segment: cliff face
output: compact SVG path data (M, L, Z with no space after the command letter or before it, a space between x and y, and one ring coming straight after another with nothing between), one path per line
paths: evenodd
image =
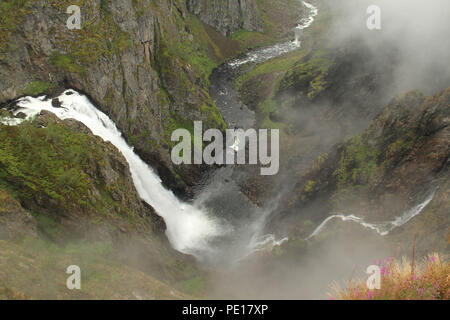
M211 26L224 35L228 36L240 29L244 29L250 31L255 31L264 32L264 24L262 19L259 14L254 0L228 0L224 1L220 0L188 0L187 3L188 10L200 18L205 23Z
M3 2L0 6L1 15L9 17L0 21L0 79L0 104L4 103L23 95L35 95L58 92L63 88L73 88L85 93L105 112L113 119L130 144L134 145L138 153L159 170L163 179L175 189L185 189L186 185L192 184L198 174L195 168L173 168L169 157L170 137L173 130L181 127L190 128L194 120L203 121L206 127L225 128L222 117L208 93L208 76L220 55L220 50L214 50L202 23L188 13L185 1L116 0L110 1L91 0L78 2L62 1L25 0L18 2ZM65 26L69 15L65 12L71 4L79 4L81 11L82 30L70 30Z
M284 199L282 214L274 218L279 226L283 225L292 234L305 237L312 232L311 228L322 221L333 212L352 214L363 217L368 221L379 222L391 221L422 201L435 190L434 200L427 206L422 214L392 234L393 239L400 242L408 238L407 248L410 244L413 232L417 233L419 248L445 249L447 242L448 210L450 205L448 191L450 150L448 143L450 135L450 88L428 98L417 92L410 92L393 100L378 116L362 134L338 145L318 158L310 169L300 177L293 191ZM314 222L307 227L304 221Z
M29 213L24 210L20 205L20 203L4 191L0 189L0 240L17 238L24 235L35 236L37 231L36 222Z

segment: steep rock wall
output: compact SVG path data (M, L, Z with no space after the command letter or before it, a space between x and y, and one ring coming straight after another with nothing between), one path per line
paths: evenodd
M116 0L110 1L95 0L77 1L62 1L25 0L18 2L2 2L0 9L2 16L9 18L0 20L0 105L22 96L57 93L65 88L73 88L87 94L99 108L113 119L128 141L144 159L157 169L165 182L172 188L182 192L195 182L202 168L194 167L174 167L170 160L170 137L173 130L180 127L191 128L193 121L203 121L205 127L224 128L223 118L208 93L208 76L215 64L205 51L209 45L202 24L188 13L185 1ZM81 8L81 30L69 30L66 25L69 15L65 10L74 3Z
M250 31L264 31L264 24L259 14L254 0L188 0L187 3L188 10L199 17L203 22L211 26L224 35L228 36L240 29L244 29Z

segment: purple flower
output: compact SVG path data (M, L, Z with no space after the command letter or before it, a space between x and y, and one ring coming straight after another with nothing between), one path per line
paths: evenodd
M373 299L374 296L374 292L371 290L369 290L368 293L368 299Z
M436 259L435 256L431 256L430 259L433 263L437 260Z
M387 271L386 267L383 266L381 269L381 272L383 275L387 273Z

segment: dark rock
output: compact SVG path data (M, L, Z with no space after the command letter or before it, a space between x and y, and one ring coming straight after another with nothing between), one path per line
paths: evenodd
M23 236L30 236L37 237L37 223L33 217L21 207L20 203L4 191L0 189L0 240L13 239Z
M51 103L54 108L60 108L62 107L62 103L61 102L58 98L54 98Z
M264 30L264 23L258 12L255 1L253 0L228 0L224 1L218 0L188 0L187 3L188 10L196 15L205 23L211 26L224 35L228 36L240 29L263 32Z
M22 112L18 112L15 116L17 118L22 119L26 119L27 115L26 114Z

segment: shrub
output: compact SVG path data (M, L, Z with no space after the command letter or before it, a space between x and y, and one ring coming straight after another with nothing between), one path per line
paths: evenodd
M381 270L381 286L379 290L369 290L366 285L366 281L361 280L353 281L351 279L345 288L341 288L336 282L332 287L334 294L329 294L331 299L354 300L448 300L450 297L449 293L450 265L447 261L437 254L432 254L425 258L417 265L413 264L404 257L401 262L394 259L388 259L384 262L379 261L378 265Z

